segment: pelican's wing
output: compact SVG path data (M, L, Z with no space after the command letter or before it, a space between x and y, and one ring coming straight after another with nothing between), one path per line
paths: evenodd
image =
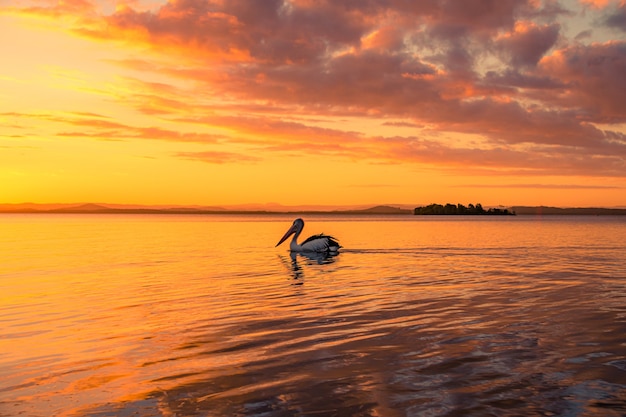
M332 236L321 234L311 236L304 241L303 241L301 245L304 250L317 252L336 251L341 247L337 241Z

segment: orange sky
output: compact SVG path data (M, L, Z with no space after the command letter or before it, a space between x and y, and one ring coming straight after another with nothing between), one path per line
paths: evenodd
M0 203L101 202L113 203L226 205L274 202L289 205L476 203L494 205L626 206L626 1L605 0L474 0L405 2L398 0L333 1L329 0L156 0L96 1L0 0Z

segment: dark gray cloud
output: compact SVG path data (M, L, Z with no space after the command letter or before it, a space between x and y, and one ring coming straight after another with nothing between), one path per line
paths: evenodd
M626 3L622 3L616 10L612 12L606 17L605 24L609 27L618 29L622 31L626 32Z

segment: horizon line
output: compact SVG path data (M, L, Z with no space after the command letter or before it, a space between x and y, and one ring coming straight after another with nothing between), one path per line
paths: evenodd
M0 203L0 213L37 213L56 212L95 213L109 210L114 211L142 211L188 213L202 212L207 213L258 213L279 214L302 213L320 213L355 212L381 214L401 214L405 212L411 212L416 208L429 206L426 204L351 204L336 205L310 204L286 205L278 203L254 203L213 205L191 204L156 204L110 203L43 203L25 202L23 203ZM475 205L479 204L486 208L498 208L530 210L554 209L559 210L626 210L626 206L561 206L539 205L493 205L477 203L467 203ZM453 203L430 203L444 205Z

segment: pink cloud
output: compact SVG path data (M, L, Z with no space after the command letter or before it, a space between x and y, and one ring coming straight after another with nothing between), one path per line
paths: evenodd
M610 0L578 0L582 3L581 4L595 8L600 9L604 8L608 6L610 2Z

